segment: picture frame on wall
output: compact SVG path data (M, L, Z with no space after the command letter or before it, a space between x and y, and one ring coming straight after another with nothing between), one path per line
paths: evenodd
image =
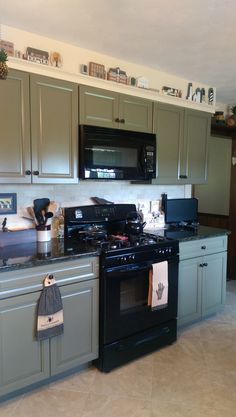
M10 214L16 214L17 212L17 194L15 193L0 193L0 217L1 215Z

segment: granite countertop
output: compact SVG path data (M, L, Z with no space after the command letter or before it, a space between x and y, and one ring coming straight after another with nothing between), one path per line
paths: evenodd
M191 227L171 227L155 229L150 228L146 229L145 227L145 232L148 232L160 235L161 236L172 239L176 239L180 242L188 241L207 238L215 237L224 235L228 235L231 233L229 230L204 226L199 225L199 226L195 228Z
M95 256L99 255L99 251L90 245L85 243L78 243L76 249L71 248L65 244L64 240L55 238L48 242L30 242L21 244L11 245L4 247L0 247L0 273L8 271L37 266L44 265L70 259L74 259L87 256Z
M51 239L51 242L31 242L8 246L4 247L0 247L0 273L7 271L43 265L65 260L74 259L87 256L98 256L100 252L99 250L88 243L82 242L76 242L76 249L66 245L63 239ZM172 239L176 239L180 242L213 237L231 234L229 230L215 228L204 226L199 226L195 229L185 228L163 228L161 229L145 228L145 232L152 233Z

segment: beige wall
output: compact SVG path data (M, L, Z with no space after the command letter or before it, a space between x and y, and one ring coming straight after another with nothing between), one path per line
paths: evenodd
M14 43L15 50L19 50L24 53L28 46L43 50L50 52L55 51L60 53L63 58L63 69L58 69L48 66L26 62L18 58L13 59L9 58L9 66L13 67L17 69L21 69L61 78L65 78L69 80L86 84L91 84L102 88L125 92L136 95L138 90L138 94L151 99L162 101L163 97L158 96L157 94L143 89L127 86L122 86L117 83L100 80L94 77L90 77L80 74L80 68L81 64L87 64L91 61L105 65L106 71L111 67L119 67L126 71L127 75L135 77L144 76L149 80L149 87L161 90L163 86L168 86L182 90L182 99L173 97L168 97L164 96L164 101L183 106L188 105L188 107L199 108L203 110L211 112L214 110L212 106L194 103L186 101L187 89L189 81L193 83L193 90L198 87L203 88L207 91L209 87L214 87L192 80L185 79L172 74L161 71L145 66L139 65L116 58L114 53L114 57L101 54L94 51L81 48L21 30L7 26L1 25L2 38Z

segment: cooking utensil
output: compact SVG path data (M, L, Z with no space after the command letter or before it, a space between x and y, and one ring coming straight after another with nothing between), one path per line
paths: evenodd
M49 211L45 213L44 217L45 221L44 219L44 225L46 225L48 220L49 219L53 217L53 213Z
M37 225L38 225L38 221L37 221L33 207L27 207L27 212L29 213L30 217L35 223Z
M48 205L49 207L50 202L49 198L39 198L41 199L36 199L33 201L34 205L33 209L34 209L35 216L39 225L43 225L45 220L44 217L43 211L44 209L44 214L47 210Z

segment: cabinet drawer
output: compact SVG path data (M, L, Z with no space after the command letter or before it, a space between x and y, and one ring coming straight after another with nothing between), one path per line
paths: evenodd
M99 277L99 257L91 257L78 258L75 260L71 260L44 265L37 267L15 270L0 274L0 299L31 292L34 292L42 289L42 285L44 278L47 274L53 274L59 286L65 285L82 281L89 280Z
M199 239L192 241L180 242L179 246L180 256L180 260L186 259L207 255L224 251L227 251L227 236L225 235L221 236L204 239Z

